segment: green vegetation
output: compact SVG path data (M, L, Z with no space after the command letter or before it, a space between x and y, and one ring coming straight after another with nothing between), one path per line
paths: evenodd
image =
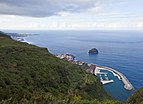
M24 43L12 40L9 36L4 35L4 33L0 32L0 104L119 104L119 102L117 101L112 100L110 96L105 92L102 86L102 85L97 77L91 74L89 74L84 71L76 66L71 64L67 61L61 60L50 54L46 48L42 48Z
M130 104L143 104L143 88L141 88L138 90L133 94L129 97L128 102Z

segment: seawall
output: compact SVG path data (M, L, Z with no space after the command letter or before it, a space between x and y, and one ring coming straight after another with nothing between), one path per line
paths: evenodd
M133 88L132 84L131 84L127 78L121 73L112 68L107 67L103 66L97 66L98 70L106 70L111 72L117 75L117 76L121 81L122 79L122 81L124 84L124 88L127 90L132 90Z

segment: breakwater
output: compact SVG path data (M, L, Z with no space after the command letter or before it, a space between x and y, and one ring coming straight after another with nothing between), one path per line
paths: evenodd
M119 79L120 81L121 79L124 84L124 88L127 90L132 90L133 88L132 84L131 84L127 78L121 73L112 68L107 67L103 66L97 66L97 70L105 70L109 71L113 73L113 75L117 76Z

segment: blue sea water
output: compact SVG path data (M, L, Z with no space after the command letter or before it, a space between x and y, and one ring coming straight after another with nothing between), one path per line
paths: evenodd
M51 53L70 53L76 56L76 59L85 61L85 62L97 64L110 67L115 69L120 72L124 74L132 84L134 86L134 90L132 91L128 91L124 89L124 86L122 82L118 78L113 76L113 74L109 72L108 76L109 78L114 80L114 83L104 85L105 90L112 96L117 99L122 100L126 100L128 97L130 95L136 90L142 87L143 85L143 32L135 31L9 31L12 32L21 32L25 33L26 32L40 34L33 36L25 37L25 40L29 42L33 42L31 43L42 47L47 47ZM89 48L90 49L94 47L99 50L99 54L97 55L89 55L88 52Z

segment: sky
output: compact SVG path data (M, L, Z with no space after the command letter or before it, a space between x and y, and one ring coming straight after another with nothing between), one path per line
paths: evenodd
M142 30L143 28L143 0L0 0L0 29L29 30L81 30Z

